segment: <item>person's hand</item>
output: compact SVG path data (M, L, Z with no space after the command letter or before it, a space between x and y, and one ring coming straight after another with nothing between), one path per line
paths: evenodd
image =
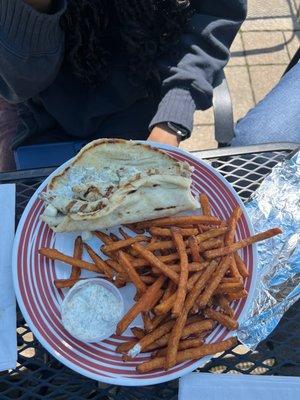
M53 0L24 0L25 2L26 3L31 6L38 11L42 12L46 12L49 11L51 6L53 2Z
M160 125L156 125L152 130L148 138L149 141L159 142L160 143L175 146L177 147L179 144L178 138L172 133L169 132L167 127Z

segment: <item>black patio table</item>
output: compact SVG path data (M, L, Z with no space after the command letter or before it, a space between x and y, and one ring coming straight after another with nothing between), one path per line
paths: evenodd
M17 309L18 364L16 369L0 374L0 400L12 399L25 400L47 399L64 400L80 400L84 399L113 400L155 399L168 400L177 398L178 380L158 385L146 387L122 387L105 384L86 378L63 365L44 349L32 334L20 311ZM241 345L213 359L198 371L205 372L280 375L300 376L300 301L286 313L275 331L252 352L248 351ZM276 143L264 145L235 148L225 148L192 153L196 156L204 159L220 172L234 187L244 202L257 188L260 183L276 164L292 154L299 145L290 143ZM17 201L16 220L18 221L28 201L41 182L52 172L53 168L21 171L0 174L0 183L15 183L17 190Z

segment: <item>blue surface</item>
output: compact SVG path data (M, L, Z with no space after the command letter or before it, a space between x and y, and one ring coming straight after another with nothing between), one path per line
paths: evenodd
M62 164L68 160L76 155L85 144L87 142L81 141L76 141L72 142L66 142L47 144L42 144L29 146L19 147L14 153L16 164L18 170L30 169L48 167L58 166Z

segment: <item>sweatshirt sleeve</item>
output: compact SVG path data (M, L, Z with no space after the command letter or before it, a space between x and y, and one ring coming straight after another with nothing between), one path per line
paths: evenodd
M162 78L162 98L156 114L150 124L150 128L159 123L168 121L177 123L192 131L193 125L193 116L196 109L204 110L210 107L212 103L213 86L214 76L227 64L229 57L229 48L234 38L246 16L246 0L195 0L191 2L196 11L189 22L178 46L175 50L176 56L165 56L159 62L159 68Z
M28 99L36 95L51 84L56 77L63 59L64 47L64 34L59 25L59 20L66 6L65 0L58 0L55 4L55 8L51 14L40 13L21 0L0 0L0 96L10 103L18 103Z

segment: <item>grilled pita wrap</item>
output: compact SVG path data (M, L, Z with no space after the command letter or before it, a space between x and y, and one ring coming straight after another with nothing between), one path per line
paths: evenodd
M151 146L132 141L105 139L100 139L92 142L83 148L64 170L54 176L41 196L47 206L41 218L56 232L85 231L92 231L122 224L138 222L144 220L173 215L185 210L194 210L200 206L191 193L191 167L186 163L177 161L166 153Z

